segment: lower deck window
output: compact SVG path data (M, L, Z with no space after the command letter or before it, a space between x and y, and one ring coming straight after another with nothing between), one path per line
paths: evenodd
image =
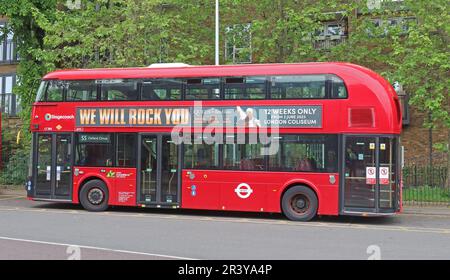
M190 169L215 169L219 168L219 144L207 144L210 142L200 136L195 136L192 140L191 144L184 144L184 167Z
M80 166L107 167L113 166L114 150L113 139L112 134L108 133L101 133L97 134L91 133L83 133L78 135L76 149L76 156L75 165Z
M278 135L279 148L277 153L269 156L269 171L284 171L307 172L337 172L337 136L311 135Z

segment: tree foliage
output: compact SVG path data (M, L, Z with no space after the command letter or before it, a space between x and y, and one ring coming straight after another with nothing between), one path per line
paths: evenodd
M225 28L234 24L251 23L253 62L347 61L363 65L378 71L392 82L399 81L411 95L411 103L432 115L428 126L450 128L448 82L449 62L448 37L449 21L448 0L420 1L406 0L401 3L408 9L395 9L387 8L369 9L366 1L309 0L305 1L289 0L221 0L221 31L224 35ZM19 71L20 83L14 91L21 96L25 122L29 119L30 106L41 76L50 70L64 68L113 67L144 66L157 62L184 62L192 64L212 64L214 56L214 1L206 0L82 0L82 9L68 9L65 0L1 0L0 13L10 17L12 27L20 43L19 52L21 59ZM345 42L325 50L318 50L314 46L318 31L325 21L348 18L350 27L349 36ZM400 16L413 16L418 19L406 31L400 26L393 26L386 24L374 25L373 18L384 20ZM222 35L221 47L225 43Z

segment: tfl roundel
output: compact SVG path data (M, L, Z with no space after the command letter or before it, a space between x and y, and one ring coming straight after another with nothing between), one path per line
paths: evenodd
M249 197L253 192L252 188L247 184L246 183L242 183L238 185L235 190L234 190L238 197L245 199Z

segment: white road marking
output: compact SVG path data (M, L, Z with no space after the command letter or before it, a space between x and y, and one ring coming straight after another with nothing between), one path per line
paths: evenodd
M159 257L175 259L184 260L196 260L192 258L191 258L176 256L160 254L157 254L141 252L114 249L99 247L81 245L50 242L24 239L7 237L0 236L0 240L5 240L23 242L33 243L46 245L63 246L67 247L70 246L76 246L81 248L88 249L111 252L120 253L139 255Z
M0 195L1 199L0 197L0 201L9 200L24 198L25 198L25 196L21 196L5 195Z

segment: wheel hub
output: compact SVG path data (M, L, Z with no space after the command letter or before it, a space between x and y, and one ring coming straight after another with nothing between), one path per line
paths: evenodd
M298 199L296 203L296 206L299 208L304 208L306 204L305 200L303 199Z
M310 202L308 197L302 194L298 194L291 198L291 204L292 210L299 214L303 214L309 211L310 207Z
M88 193L88 199L90 203L94 205L98 205L102 203L104 198L104 195L102 190L97 188L92 188Z

